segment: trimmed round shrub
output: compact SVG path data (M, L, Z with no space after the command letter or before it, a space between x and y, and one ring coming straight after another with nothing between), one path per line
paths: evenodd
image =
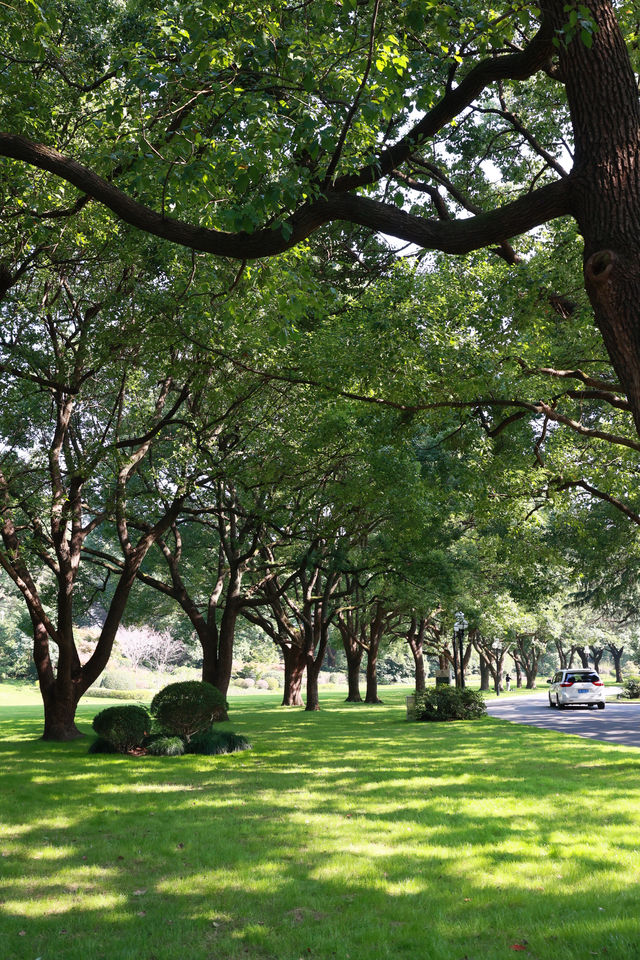
M469 720L481 718L486 714L486 704L481 693L467 688L463 689L444 685L440 685L429 689L416 696L416 719L420 721L440 721Z
M269 685L268 680L264 679L260 679L256 681L256 689L264 690L268 690L269 689Z
M250 742L243 736L229 732L215 731L209 729L194 736L192 740L186 745L187 752L202 755L218 755L232 753L252 749Z
M144 707L137 705L123 705L110 707L102 711L93 718L93 728L100 737L112 745L117 752L124 753L140 746L144 738L151 728L151 719L148 712Z
M180 737L188 741L198 732L208 729L214 720L224 713L227 706L224 696L215 686L203 681L186 681L168 685L156 694L151 703L151 712L159 729L167 735Z
M280 683L277 677L269 676L266 679L267 688L272 691L278 690L280 687Z
M148 753L155 756L178 756L185 754L185 746L183 740L179 737L158 737L148 744L147 749Z

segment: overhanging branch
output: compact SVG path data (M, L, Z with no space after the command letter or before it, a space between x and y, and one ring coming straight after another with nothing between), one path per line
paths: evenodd
M191 249L239 260L248 260L277 255L295 246L323 225L333 221L346 221L378 231L424 248L455 254L464 254L491 244L499 243L571 212L569 180L554 182L498 208L464 220L434 221L417 216L375 199L354 194L329 191L322 199L303 205L282 223L250 233L244 232L233 233L200 227L191 223L166 217L134 199L80 163L47 146L17 135L0 132L0 155L33 165L64 179L108 208L126 223L145 232Z

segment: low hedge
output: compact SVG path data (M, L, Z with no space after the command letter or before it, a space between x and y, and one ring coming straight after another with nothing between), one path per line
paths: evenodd
M439 685L417 694L415 702L415 720L420 721L446 721L478 719L486 715L486 706L482 693L466 688L459 688L443 685Z
M134 690L118 690L99 687L100 688L89 688L86 695L92 697L103 699L130 700L143 701L150 700L154 694L153 690L136 689Z

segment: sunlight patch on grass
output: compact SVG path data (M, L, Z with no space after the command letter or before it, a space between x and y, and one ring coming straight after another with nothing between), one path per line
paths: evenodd
M384 690L385 706L345 705L335 693L319 715L277 708L277 697L232 699L232 728L252 740L254 751L232 756L141 759L87 755L88 740L61 745L39 743L40 721L36 708L0 707L4 740L0 740L0 850L0 924L5 934L1 960L172 960L181 955L193 960L300 960L413 960L417 955L432 960L506 960L514 943L526 943L526 954L541 960L581 960L595 951L606 960L621 960L640 955L640 788L638 751L595 742L582 745L579 764L572 757L572 738L489 719L472 724L406 724L401 693ZM79 710L80 726L87 731L96 710L87 704Z

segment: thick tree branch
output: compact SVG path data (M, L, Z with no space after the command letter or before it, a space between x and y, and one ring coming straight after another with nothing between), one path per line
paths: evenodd
M375 199L354 194L329 191L324 198L302 206L283 223L251 233L232 233L199 227L190 223L165 217L143 204L139 203L83 165L49 147L12 134L0 133L0 155L34 165L66 180L110 209L125 222L148 233L192 249L241 260L247 260L276 255L293 247L325 224L336 220L349 222L388 234L426 249L434 249L453 254L463 254L513 237L571 212L571 198L567 180L552 183L496 209L464 220L447 222L427 220Z

